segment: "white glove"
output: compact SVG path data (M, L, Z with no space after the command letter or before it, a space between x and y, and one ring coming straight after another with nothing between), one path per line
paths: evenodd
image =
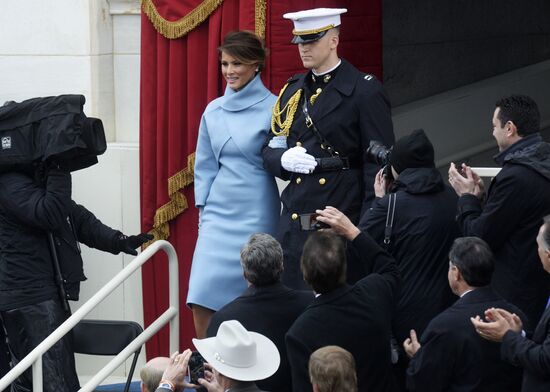
M282 154L281 159L281 164L284 169L291 172L306 174L312 173L315 167L316 167L317 163L312 155L306 153L306 149L300 146L296 146L289 149Z

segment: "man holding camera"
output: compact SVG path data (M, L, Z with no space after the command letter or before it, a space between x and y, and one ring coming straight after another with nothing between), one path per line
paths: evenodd
M292 391L307 391L312 389L308 372L308 362L311 354L319 348L329 345L337 345L350 352L355 359L357 370L357 382L359 391L393 392L398 390L392 372L390 357L390 345L391 321L400 282L399 271L393 258L387 253L367 234L362 232L341 212L332 206L318 212L318 220L332 228L313 233L307 240L302 254L301 265L305 281L315 292L317 296L296 321L286 335L287 353L292 373ZM366 276L352 286L346 284L347 257L358 257L363 264Z
M457 197L453 190L445 184L441 175L435 167L433 146L423 130L419 129L397 140L388 156L389 160L387 168L392 172L393 181L382 173L385 169L380 170L374 183L376 197L371 209L364 214L359 225L362 230L367 230L379 244L385 246L397 261L403 282L392 327L397 342L401 342L408 337L411 328L421 334L432 318L451 305L454 299L447 282L448 251L458 234L458 227L455 221ZM399 365L395 369L403 386L405 381L406 359L402 354ZM357 268L361 266L349 265Z
M115 254L121 252L137 255L135 249L152 237L146 234L128 237L102 223L88 210L71 199L71 173L60 164L51 162L34 171L11 171L0 174L0 317L6 330L13 366L20 361L71 315L67 300L78 300L80 284L85 279L79 243ZM76 374L71 332L49 350L42 358L44 391L74 391L79 389L79 382ZM32 391L32 379L30 368L12 384L12 391Z
M372 75L362 73L338 55L340 16L347 9L329 9L323 8L284 14L285 18L294 21L293 42L297 45L306 73L291 77L281 91L273 111L272 130L263 149L264 167L273 175L289 182L281 197L283 206L278 231L278 239L282 244L285 260L284 284L292 288L305 288L299 264L302 247L309 233L301 230L300 216L331 205L341 210L354 222L358 222L361 210L368 207L374 196L372 186L377 169L375 164L365 162L362 158L370 140L378 140L387 145L392 145L394 140L389 101L379 81Z

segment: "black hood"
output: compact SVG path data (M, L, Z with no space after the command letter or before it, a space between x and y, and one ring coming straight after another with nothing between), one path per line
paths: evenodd
M540 142L528 145L524 148L513 152L505 156L504 160L504 164L517 164L527 166L550 181L550 144L545 142Z
M397 180L394 183L391 191L396 192L400 190L413 194L421 194L441 192L445 187L441 174L436 168L407 168L399 175Z

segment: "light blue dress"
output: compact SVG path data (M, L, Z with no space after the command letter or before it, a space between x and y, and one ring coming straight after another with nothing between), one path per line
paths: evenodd
M192 262L187 303L200 305L213 310L217 310L241 294L247 288L240 263L240 250L251 234L262 232L274 235L280 214L280 201L275 179L264 170L261 149L269 131L272 109L276 98L263 84L258 74L245 88L237 92L227 87L224 95L209 103L201 119L196 153L194 186L196 206L202 209L198 237Z

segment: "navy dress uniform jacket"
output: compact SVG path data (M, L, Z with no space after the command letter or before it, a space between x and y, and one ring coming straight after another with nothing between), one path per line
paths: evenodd
M527 339L520 334L509 330L504 336L501 348L501 352L502 358L514 364L523 368L523 373L522 392L545 392L550 391L550 310L548 307L544 313L533 334L532 339Z
M430 392L452 391L471 392L519 391L521 380L521 370L500 359L500 344L486 340L479 336L470 320L477 315L483 316L485 310L492 307L504 309L517 314L524 321L525 317L517 307L505 301L488 287L482 287L467 293L446 310L432 320L420 338L421 347L410 361L407 373L407 386L409 391Z
M361 233L349 245L350 251L362 256L366 272L372 272L352 286L346 285L318 296L297 320L286 335L287 354L291 367L293 392L304 392L312 390L308 372L309 357L315 350L328 345L337 345L349 351L355 359L359 391L393 392L397 390L391 367L390 354L390 337L392 313L397 295L400 279L398 269L394 259L381 248L369 235Z
M259 388L273 392L288 392L291 388L291 374L286 352L285 335L297 318L313 300L314 296L312 291L302 291L290 289L279 282L271 285L250 287L240 296L223 307L213 315L207 330L207 337L215 336L221 323L228 320L237 320L249 331L257 332L271 339L278 349L281 357L280 365L276 373L268 378L257 382Z
M330 155L310 128L306 126L302 106L304 91L308 101L311 94L308 85L312 72L292 77L279 101L282 109L297 90L302 89L302 96L294 117L286 143L286 148L269 146L269 143L275 135L270 133L263 149L264 167L273 175L290 182L283 192L281 198L283 207L278 229L278 240L282 243L285 259L283 282L291 288L305 288L299 266L299 262L303 245L307 237L307 232L301 231L298 216L305 213L312 213L329 205L337 208L349 217L353 222L357 223L363 207L367 208L374 197L373 185L378 166L364 161L364 154L371 140L377 140L389 147L394 144L394 138L389 101L379 81L371 75L362 73L343 59L333 80L328 83L313 105L309 105L308 110L310 115L319 131L340 155L349 159L351 168L347 170L327 171L316 170L311 174L290 173L281 167L281 157L286 150L295 146L299 143L315 158L326 158Z

